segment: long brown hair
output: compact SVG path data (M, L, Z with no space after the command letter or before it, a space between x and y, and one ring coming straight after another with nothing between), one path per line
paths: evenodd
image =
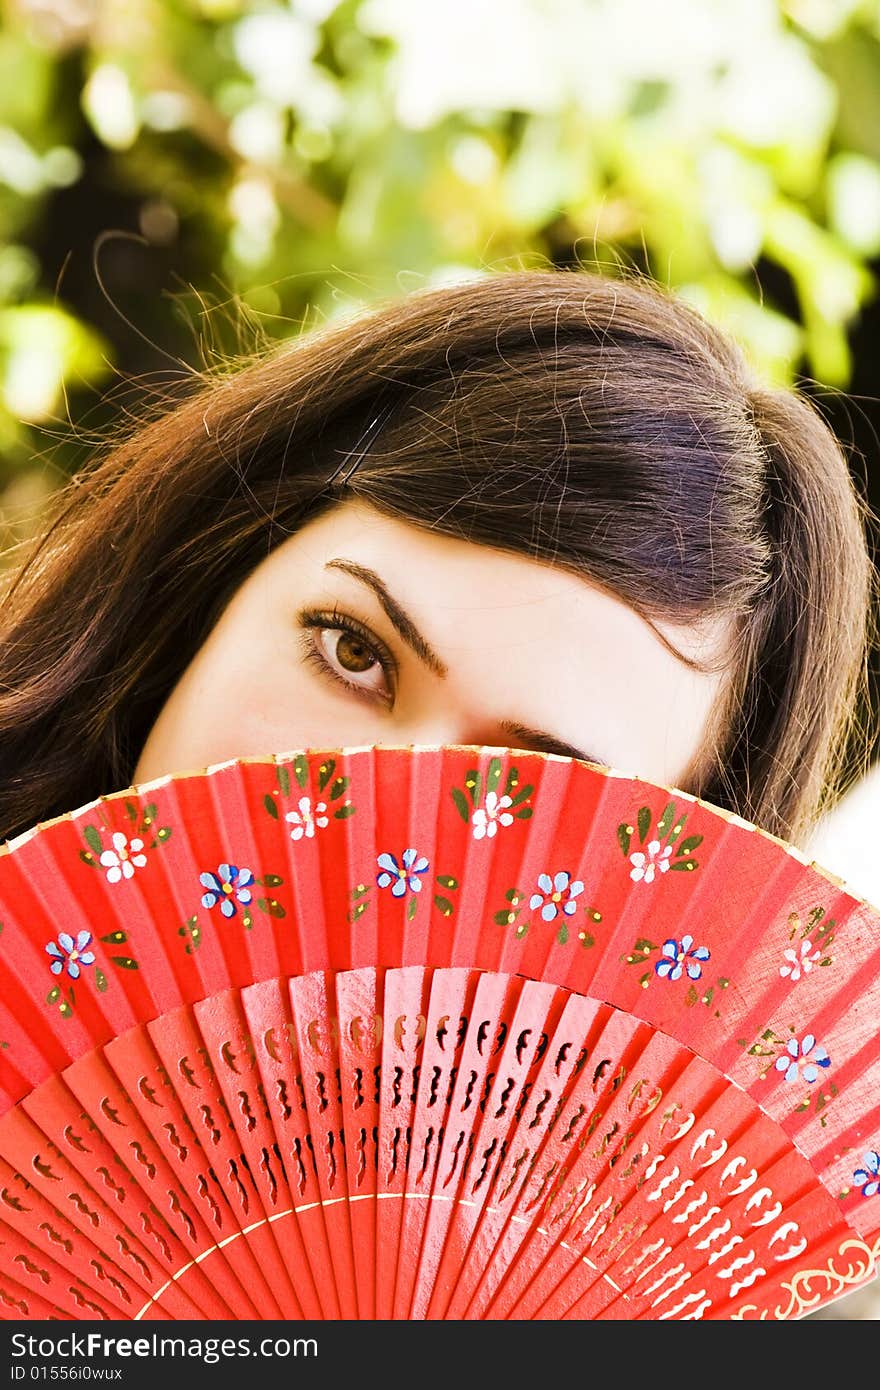
M576 271L495 273L468 284L418 292L296 340L234 371L198 378L187 398L145 420L88 463L56 496L43 533L7 568L0 617L0 839L130 784L141 748L160 708L234 591L268 552L307 521L345 497L356 497L396 519L559 565L609 589L649 620L689 622L728 613L735 637L724 659L728 677L692 791L786 839L801 837L836 793L865 678L872 579L865 529L867 514L839 443L814 406L794 391L771 390L758 381L737 348L693 311L656 286Z

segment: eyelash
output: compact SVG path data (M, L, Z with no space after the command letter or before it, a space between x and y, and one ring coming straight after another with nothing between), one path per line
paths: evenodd
M368 627L335 607L331 610L314 611L308 610L299 613L298 620L302 631L302 647L304 659L312 665L322 674L347 691L372 703L379 702L387 706L392 705L398 672L397 662L389 649ZM312 634L315 630L338 631L348 633L364 642L379 661L391 691L389 696L374 693L353 681L346 680L327 660L317 645Z

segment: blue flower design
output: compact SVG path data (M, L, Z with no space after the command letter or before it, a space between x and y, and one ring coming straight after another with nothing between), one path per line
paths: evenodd
M876 1151L867 1151L862 1158L865 1167L855 1170L853 1174L853 1182L861 1188L863 1197L870 1197L880 1194L880 1154Z
M560 911L569 917L576 912L577 905L574 899L585 890L582 881L572 881L569 873L562 871L557 873L552 877L544 872L538 876L537 885L540 892L533 893L529 901L529 909L534 910L540 908L540 914L543 920L548 922L554 920Z
M391 853L384 852L377 857L377 863L381 871L377 876L377 884L381 889L390 885L392 896L399 897L404 895L408 888L413 892L420 892L422 885L422 879L416 876L426 873L429 865L428 858L418 855L415 848L406 848L401 857L400 865Z
M794 1082L800 1078L811 1084L817 1079L820 1073L818 1069L830 1067L830 1058L824 1047L817 1043L815 1036L807 1033L800 1042L796 1039L790 1039L786 1045L786 1052L777 1059L774 1069L784 1073L784 1079L788 1082Z
M254 883L254 874L248 869L225 863L218 865L217 874L206 872L200 874L199 881L208 890L202 897L201 902L203 907L211 910L219 901L221 914L228 918L234 916L237 910L233 897L242 905L248 905L252 900L252 891L247 885Z
M665 940L662 949L662 959L655 964L655 971L658 976L677 981L685 970L690 979L695 980L700 978L702 973L702 963L710 958L710 950L704 946L693 948L693 937L687 933L679 940L672 938Z
M80 978L81 966L88 966L95 963L95 954L87 949L92 940L92 935L86 931L80 931L75 942L71 935L63 932L59 934L57 943L51 942L45 946L46 952L53 958L50 967L51 972L56 975L60 975L66 964L67 974L74 980Z

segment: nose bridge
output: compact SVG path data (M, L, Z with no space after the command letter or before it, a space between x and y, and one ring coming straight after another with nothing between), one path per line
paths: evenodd
M469 743L475 741L465 734L463 721L451 718L430 718L414 719L397 731L397 736L402 743L427 746Z
M455 744L472 745L495 744L499 742L498 730L485 715L479 716L472 710L447 707L422 710L397 728L394 735L402 743L428 746Z

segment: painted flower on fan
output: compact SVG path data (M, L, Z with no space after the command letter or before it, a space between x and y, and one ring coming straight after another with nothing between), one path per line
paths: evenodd
M865 1166L854 1171L853 1176L854 1183L861 1188L863 1197L870 1197L880 1195L880 1154L876 1151L868 1151L863 1154L862 1161Z
M512 798L507 795L498 796L495 791L489 791L486 795L484 806L476 809L473 813L472 819L474 839L491 838L497 833L498 825L507 826L513 823L514 815L506 809L512 805Z
M548 922L554 920L560 912L568 916L574 915L578 906L575 900L584 890L584 882L571 880L571 874L561 870L552 877L544 872L538 876L537 885L540 892L533 893L529 900L529 909L534 910L540 909L540 914L543 920Z
M293 826L290 833L291 839L298 840L303 837L313 838L316 832L316 828L325 828L328 824L328 817L324 814L328 808L324 801L317 802L313 811L310 798L303 796L298 803L298 809L287 812L284 819Z
M57 942L49 942L44 949L53 958L49 967L53 974L59 975L65 967L70 978L78 979L81 973L81 967L93 965L95 961L95 954L87 949L92 940L92 935L86 931L80 931L75 940L71 935L63 932L59 934Z
M796 982L804 975L808 974L821 957L821 953L816 949L810 941L803 941L798 952L792 948L787 949L782 953L786 963L781 967L779 972L782 977L789 977L792 982Z
M143 840L136 837L129 841L125 835L120 832L114 832L111 837L113 849L104 850L100 856L100 864L106 868L108 882L115 883L125 879L129 879L134 875L135 867L143 867L147 862L146 855L142 853L144 846Z
M662 947L662 959L655 964L655 970L657 975L674 981L680 979L684 971L693 980L700 979L702 972L702 963L710 958L710 951L706 946L694 947L694 938L687 933L679 940L672 938L666 940Z
M635 881L643 881L650 884L654 879L656 872L664 873L668 871L670 865L669 861L672 854L672 848L669 844L661 850L659 840L652 840L647 845L646 852L638 851L629 856L630 862L634 866L630 873L630 878Z
M394 897L402 897L408 888L413 892L420 892L423 880L419 877L427 871L429 864L428 858L418 855L415 848L408 848L402 853L400 865L392 854L386 852L377 856L377 863L381 872L377 875L377 883L380 888L391 886L391 892Z
M204 872L199 875L200 882L207 890L201 900L202 906L208 909L215 907L219 901L221 914L227 917L232 917L237 913L236 901L244 906L252 902L252 892L250 886L254 881L254 874L248 869L224 863L218 866L217 873Z
M818 1043L814 1035L807 1033L800 1041L794 1038L787 1041L785 1053L779 1057L775 1063L775 1070L784 1073L785 1082L794 1082L800 1079L810 1084L816 1081L820 1074L820 1068L830 1067L830 1058L825 1048Z

